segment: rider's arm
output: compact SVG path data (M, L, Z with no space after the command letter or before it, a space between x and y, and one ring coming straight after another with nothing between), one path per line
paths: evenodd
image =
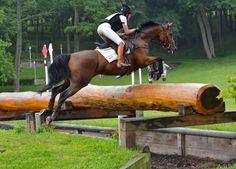
M125 34L130 34L134 32L135 32L136 29L129 29L127 24L122 24L123 28Z
M121 15L120 17L122 24L123 29L125 34L130 34L134 32L135 32L136 29L129 29L127 22L127 18L125 16Z

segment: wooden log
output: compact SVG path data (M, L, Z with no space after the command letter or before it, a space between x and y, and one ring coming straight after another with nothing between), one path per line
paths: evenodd
M48 105L48 104L50 97L51 94L49 93L44 93L41 95L35 92L16 92L12 93L8 92L10 93L0 93L0 112L3 111L13 111L11 112L18 111L22 111L29 110L33 111L34 110L38 110L45 109Z
M69 99L70 103L71 103L73 108L84 108L89 107L116 110L151 110L174 111L178 112L178 106L182 104L191 105L194 111L198 113L206 115L220 112L224 112L225 108L224 103L222 99L217 99L217 97L220 92L219 88L214 85L210 84L200 84L186 83L184 84L147 84L131 86L97 86L91 85L81 90L76 94Z
M216 98L220 91L215 85L209 84L142 84L144 85L126 86L99 86L89 85L81 90L71 97L66 100L66 109L71 108L75 110L82 109L99 109L123 111L138 110L151 110L178 111L178 106L182 104L191 105L195 112L206 115L220 112L224 112L224 103L222 99L218 99ZM47 108L48 102L50 98L50 93L44 93L40 95L34 92L22 92L18 93L0 93L0 117L6 115L3 113L10 112L35 111Z

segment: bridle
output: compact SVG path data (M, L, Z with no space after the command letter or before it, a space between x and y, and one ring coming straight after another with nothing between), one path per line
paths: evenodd
M169 43L167 43L167 38L168 40L167 33L168 32L166 32L164 27L162 23L161 27L162 25L164 36L164 42L159 41L161 40L151 39L151 41L159 43L159 45L163 47L165 49L170 50L171 48L171 44ZM137 34L140 33L145 34L149 34L141 30L138 31L136 31L134 35L134 39L137 39ZM145 47L142 46L142 48L148 48L148 45L145 45Z

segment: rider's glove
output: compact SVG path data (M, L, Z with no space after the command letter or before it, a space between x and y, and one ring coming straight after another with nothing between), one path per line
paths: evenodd
M141 26L140 25L136 27L136 32L140 32L141 30Z

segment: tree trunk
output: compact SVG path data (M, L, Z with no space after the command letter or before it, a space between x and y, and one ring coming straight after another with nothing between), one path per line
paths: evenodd
M70 33L68 32L66 33L67 41L67 53L71 53L70 44Z
M211 29L208 19L206 15L206 12L202 6L200 9L200 12L202 17L203 23L205 27L207 39L210 51L212 56L215 57L215 53L214 44L212 37Z
M74 34L74 52L80 51L79 50L79 36L78 32L75 31ZM75 4L74 9L74 25L76 28L79 24L79 18L77 6Z
M200 27L203 43L203 44L206 54L208 58L208 59L212 59L212 57L209 47L207 40L206 31L204 27L203 21L200 13L198 11L197 15L197 19Z
M39 18L37 18L36 21L36 34L35 32L36 38L36 52L39 52Z
M20 89L20 62L22 51L22 0L17 0L17 31L16 48L15 64L16 74L16 78L14 83L15 87L15 91L19 91Z

